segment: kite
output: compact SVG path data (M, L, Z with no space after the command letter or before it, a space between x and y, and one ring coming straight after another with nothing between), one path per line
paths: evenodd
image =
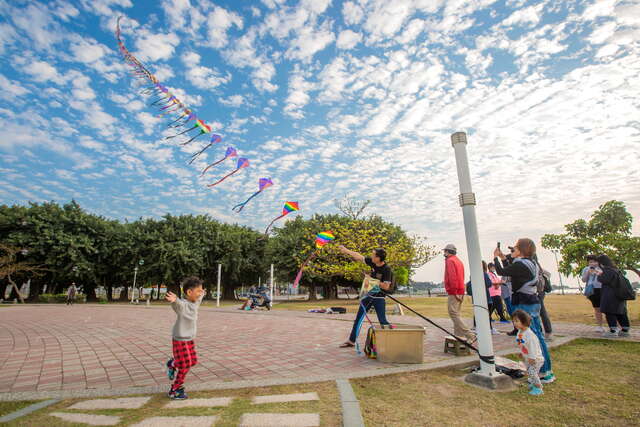
M239 158L237 162L237 164L236 169L231 172L220 179L214 183L208 185L208 187L212 187L222 182L227 178L231 176L243 168L248 167L249 165L249 160L246 158Z
M237 213L241 212L244 207L248 202L267 188L273 185L273 182L268 178L260 178L259 181L259 190L250 196L247 200L243 202L238 204L231 209Z
M220 135L216 134L212 134L212 136L209 144L208 144L201 150L197 153L193 155L189 163L190 164L194 161L206 150L213 145L221 142L222 141L222 137Z
M287 215L292 212L297 211L299 210L299 206L298 202L293 202L287 201L284 205L282 210L282 214L279 216L275 218L270 222L265 231L265 236L267 236L270 229L273 224L273 223Z
M335 239L335 237L331 231L325 231L317 234L315 242L316 250L305 260L301 266L299 271L297 274L293 283L293 287L296 289L301 279L303 271L306 266L311 260L317 256L319 252L326 244Z
M221 159L209 165L202 171L201 176L205 174L208 169L222 162L228 158L231 157L237 157L237 153L236 149L230 146L231 147L228 147L224 157Z
M153 100L150 105L159 109L159 118L171 114L180 114L170 123L168 127L175 128L187 125L191 120L195 120L195 124L190 128L176 134L167 137L164 139L171 139L184 134L188 134L197 129L199 132L180 145L186 145L202 135L211 133L211 126L207 125L203 120L197 118L195 114L182 102L150 72L145 67L137 58L128 51L121 39L120 21L123 17L118 17L116 31L117 43L125 61L128 65L132 67L131 74L136 78L142 80L152 83L141 90L142 95L151 95L156 94L159 98Z

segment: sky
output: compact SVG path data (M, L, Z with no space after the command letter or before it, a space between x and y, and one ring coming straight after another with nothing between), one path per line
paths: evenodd
M640 218L640 1L585 0L445 0L264 0L260 1L152 0L0 1L0 204L21 204L53 200L64 204L73 198L90 212L122 220L176 214L208 214L217 219L263 229L287 200L300 202L299 215L336 212L335 198L371 199L368 211L400 225L411 234L425 236L437 249L454 242L466 264L465 240L451 133L462 131L468 133L468 151L483 257L490 260L496 240L511 245L519 236L538 240L543 234L562 232L564 224L587 217L608 199L622 200L635 218ZM123 41L130 51L224 139L189 166L188 159L208 142L204 137L182 147L180 138L164 139L171 132L136 86L116 47L115 28L120 15ZM199 176L205 165L223 157L227 146L234 146L251 164L213 189L206 186L236 167L232 158ZM444 268L441 255L415 272L414 279L441 281ZM271 177L275 184L251 201L239 215L230 209L256 191L259 177ZM543 267L556 272L552 253L540 248Z

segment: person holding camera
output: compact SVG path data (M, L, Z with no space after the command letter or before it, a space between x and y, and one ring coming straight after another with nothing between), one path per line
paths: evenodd
M599 275L602 271L597 260L597 256L592 254L586 256L587 266L581 271L581 278L585 285L584 295L589 299L594 310L595 319L598 325L597 331L604 334L603 321L603 316L600 307L601 301L602 283L600 282Z

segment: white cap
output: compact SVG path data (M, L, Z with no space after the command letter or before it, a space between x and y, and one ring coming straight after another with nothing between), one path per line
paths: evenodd
M455 245L453 244L447 244L444 248L444 250L453 251L453 252L457 252L457 249Z

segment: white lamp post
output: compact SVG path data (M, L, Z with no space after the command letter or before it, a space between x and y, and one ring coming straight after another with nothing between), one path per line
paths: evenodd
M505 375L496 373L490 323L482 263L482 259L475 211L476 199L472 189L466 148L467 142L466 134L462 132L456 132L450 136L455 153L460 192L459 201L462 208L471 277L474 311L480 361L480 371L468 375L465 380L474 384L493 389L513 386L511 380Z
M221 263L218 263L217 285L217 297L216 306L218 307L220 306L220 302L221 282Z

